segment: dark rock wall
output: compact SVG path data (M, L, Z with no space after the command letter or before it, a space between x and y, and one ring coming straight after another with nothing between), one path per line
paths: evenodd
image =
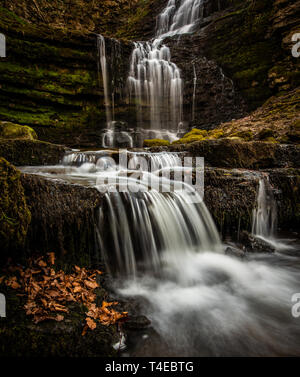
M154 36L156 17L166 4L167 0L111 1L103 2L101 7L94 1L78 0L72 4L67 1L54 1L50 3L43 0L32 1L23 0L17 5L9 1L1 0L0 5L0 31L7 35L7 58L0 61L0 119L33 126L41 139L77 147L101 145L101 130L105 125L105 114L102 78L98 81L97 64L96 37L90 32L103 32L107 35L117 37L120 43L107 39L107 52L110 77L115 92L116 120L125 121L132 125L136 124L135 108L126 105L125 88L132 45L124 40L145 40ZM291 35L299 29L299 0L292 2L285 0L206 0L204 6L204 18L193 35L170 39L165 42L171 47L172 60L181 68L184 81L184 95L185 121L199 128L212 128L222 122L241 117L248 111L256 108L272 95L289 91L299 85L299 61L291 55ZM194 69L197 77L196 93L193 113Z
M101 260L96 247L95 232L95 223L97 220L97 209L101 203L101 194L95 189L88 189L81 186L64 184L60 182L55 182L32 175L22 174L22 181L26 199L32 215L32 220L28 232L26 243L26 251L31 254L35 252L42 254L53 250L62 264L75 263L79 265L89 265L93 262Z
M0 258L1 261L11 255L11 250L19 250L23 248L27 234L29 224L31 220L31 215L25 200L24 191L21 182L21 177L20 172L3 158L0 158L0 228L0 243L1 247Z
M4 8L0 8L0 31L7 36L7 58L0 60L0 120L8 120L19 124L30 125L35 129L40 139L50 141L77 145L81 134L89 133L88 129L100 131L106 124L102 75L98 75L97 64L96 34L69 31L65 29L52 29L42 25L36 26L28 23ZM115 67L110 73L110 80L114 81L116 108L116 113L120 112L120 119L128 118L124 104L124 92L131 49L131 43L120 43L110 39L106 39L106 43L108 66ZM95 138L99 146L99 135L92 134L91 139Z

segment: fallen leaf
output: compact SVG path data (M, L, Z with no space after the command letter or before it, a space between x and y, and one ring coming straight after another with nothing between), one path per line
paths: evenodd
M98 287L99 287L97 283L95 281L91 282L92 281L85 280L84 282L87 287L93 289L97 288Z
M92 319L89 317L86 318L87 326L92 330L94 330L97 326L93 319Z

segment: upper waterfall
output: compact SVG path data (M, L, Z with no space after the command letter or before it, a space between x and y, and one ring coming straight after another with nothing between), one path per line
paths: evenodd
M176 0L169 0L167 5L157 19L156 34L157 37L178 34L182 34L192 32L194 27L196 23L203 15L203 6L204 0L182 0L177 10L176 7Z
M131 57L130 70L128 79L129 97L130 101L135 102L137 110L137 120L139 125L143 125L146 122L150 123L152 129L169 129L176 133L182 125L183 119L183 83L180 70L175 63L171 62L171 56L170 49L163 42L164 38L171 35L187 33L192 31L195 24L202 15L201 8L202 10L203 0L182 0L178 8L175 0L169 0L168 4L157 18L156 33L156 39L151 42L141 42L135 43L135 47ZM145 108L151 109L149 115L145 112Z

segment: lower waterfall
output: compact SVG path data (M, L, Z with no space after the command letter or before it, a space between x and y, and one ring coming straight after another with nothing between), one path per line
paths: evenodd
M103 258L113 277L111 284L117 298L137 304L141 314L147 316L152 326L121 338L124 355L143 356L299 356L300 342L299 319L292 315L292 297L299 289L299 258L296 251L291 248L267 254L246 254L243 260L223 253L224 248L210 214L201 198L194 204L189 202L187 192L174 191L166 193L151 189L137 192L122 192L110 190L103 194L102 205L97 209L96 238ZM135 176L136 170L113 163L114 151L102 151L74 152L65 156L61 165L22 168L22 172L39 174L53 179L100 189L99 178L116 177L135 186L141 183L145 185L150 175L164 184L161 173L167 169L177 170L182 155L174 153L129 152L129 157L136 159L142 155L157 168L150 173L145 170L140 171L140 180ZM253 232L271 236L275 234L275 215L269 183L261 176L253 228ZM105 168L99 169L99 159ZM116 184L112 184L111 188L116 188Z
M264 238L271 238L275 236L276 229L277 225L277 211L276 204L272 190L267 178L261 178L259 182L259 189L257 201L257 208L254 209L252 231L253 234Z

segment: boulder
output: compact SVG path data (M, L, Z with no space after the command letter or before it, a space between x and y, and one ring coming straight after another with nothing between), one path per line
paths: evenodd
M35 140L10 139L8 140L4 139L0 139L0 155L16 166L21 166L44 165L46 164L51 165L58 164L64 155L69 149L63 146Z
M0 138L9 139L23 139L32 140L37 139L37 137L36 133L31 127L15 124L10 122L0 121Z
M245 247L246 252L253 253L271 253L275 252L275 248L269 243L265 241L261 238L251 234L249 232L243 231L241 234L240 240L241 242Z

